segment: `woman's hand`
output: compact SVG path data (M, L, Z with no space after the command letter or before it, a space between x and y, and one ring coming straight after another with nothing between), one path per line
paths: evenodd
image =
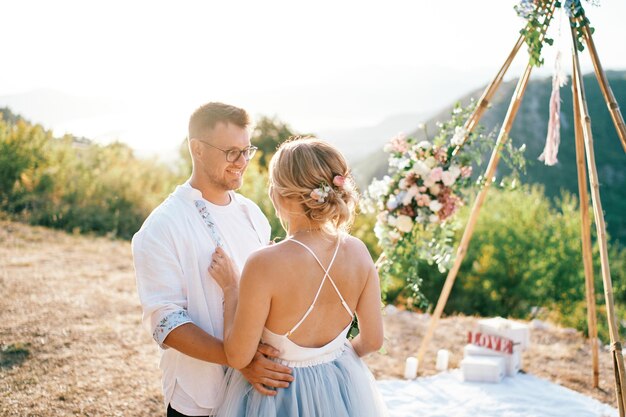
M239 281L239 273L238 269L234 263L222 248L218 246L214 253L208 270L209 274L218 284L222 289L225 292L230 289L237 289Z

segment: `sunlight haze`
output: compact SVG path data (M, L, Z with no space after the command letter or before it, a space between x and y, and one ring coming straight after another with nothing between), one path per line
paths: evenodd
M5 62L0 71L0 106L8 105L12 110L59 133L67 132L104 142L121 139L143 154L172 152L185 137L188 115L198 106L208 101L221 101L244 107L253 115L275 115L299 132L317 132L330 129L372 126L396 114L431 114L459 97L490 82L514 44L524 23L514 12L515 1L488 0L470 1L447 1L333 2L255 1L203 2L123 1L93 2L71 1L4 1L0 36L6 40L2 49ZM623 0L603 0L598 7L583 3L596 32L593 37L605 69L626 69L624 49L626 4ZM512 66L508 78L518 77L526 61L525 49ZM555 48L548 48L544 67L536 73L550 76ZM592 70L587 55L582 54L585 71ZM563 31L568 31L567 21L563 20ZM569 42L562 49L569 52Z

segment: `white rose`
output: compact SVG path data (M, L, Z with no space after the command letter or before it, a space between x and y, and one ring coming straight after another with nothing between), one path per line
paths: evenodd
M389 199L386 205L386 206L389 211L393 211L398 206L398 202L395 197L393 197Z
M429 222L434 223L438 222L439 221L439 217L437 215L433 214L429 216Z
M430 210L436 213L437 212L442 208L442 204L436 200L434 200L430 202L429 206Z
M416 145L419 149L420 148L427 150L432 148L432 144L428 141L425 140L420 142Z
M461 169L456 165L451 165L448 170L453 176L455 179L459 177L461 173Z
M391 215L390 214L387 218L387 222L390 226L394 226L396 225L397 219L395 216Z
M402 200L402 204L406 206L410 204L413 199L414 195L410 193L406 193L404 196L404 198Z
M431 169L422 161L417 161L413 166L413 171L421 177L423 178L427 178L429 176Z
M444 171L442 175L442 181L444 185L449 186L453 185L455 181L456 177L452 176L454 175L448 171Z
M405 189L407 188L407 182L405 178L403 178L399 181L398 186L399 188L404 190Z
M435 158L431 156L432 157L428 157L424 162L426 165L427 166L431 169L437 165L437 162Z
M393 241L391 242L395 242L399 240L401 236L397 231L393 230L388 233L389 238Z
M461 145L463 142L468 132L463 127L459 126L455 127L455 132L451 140L451 144L455 146Z
M376 237L380 240L382 240L384 236L385 232L385 228L381 225L380 224L376 224L374 227L374 233Z
M413 226L413 221L410 216L404 215L400 215L397 219L396 228L400 231L406 233L410 232L412 230Z

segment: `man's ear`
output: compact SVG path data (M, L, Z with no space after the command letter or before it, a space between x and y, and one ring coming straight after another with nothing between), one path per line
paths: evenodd
M191 138L193 139L189 139L189 147L192 157L200 157L202 153L201 145L199 141L195 139Z

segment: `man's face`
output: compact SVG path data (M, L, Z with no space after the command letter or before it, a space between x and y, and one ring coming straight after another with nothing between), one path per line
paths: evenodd
M235 190L241 187L243 174L249 162L241 154L237 159L232 162L228 162L224 151L234 150L241 150L250 146L250 137L247 129L243 128L231 123L218 123L210 132L206 137L198 138L201 142L199 145L202 151L198 161L200 164L200 172L210 184L220 190L226 191L231 190Z

